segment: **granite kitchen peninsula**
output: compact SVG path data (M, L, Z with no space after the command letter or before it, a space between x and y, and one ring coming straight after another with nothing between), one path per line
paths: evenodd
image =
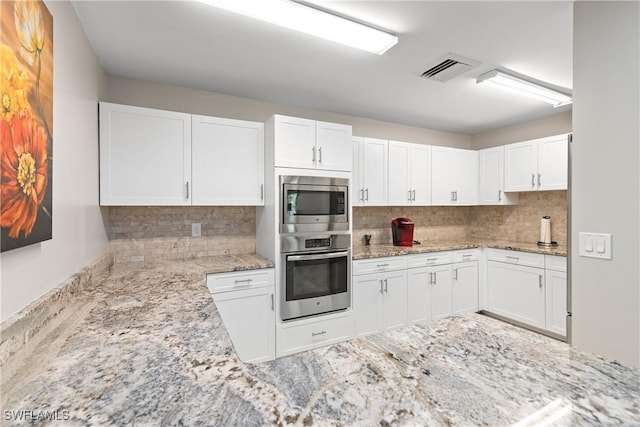
M36 349L27 346L8 359L2 368L2 410L67 411L69 419L48 425L428 425L510 425L538 413L538 418L557 416L556 425L638 425L640 421L640 371L569 347L565 343L477 314L450 317L301 353L264 363L244 364L238 359L203 279L203 272L226 271L239 267L231 265L216 269L212 258L150 265L140 270L115 268L104 282L89 287L68 305L69 320L44 338ZM270 267L267 261L251 260L245 269ZM3 416L2 425L26 425L22 422Z

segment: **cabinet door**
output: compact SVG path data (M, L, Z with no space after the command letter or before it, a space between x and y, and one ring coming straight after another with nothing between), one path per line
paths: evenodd
M530 191L535 191L537 187L537 140L533 140L513 144L505 145L505 191L509 192Z
M389 141L388 146L388 206L404 206L409 205L413 194L409 186L409 173L410 145L406 143L393 141Z
M272 287L254 289L213 294L213 298L224 324L227 329L239 358L244 362L261 362L275 359L275 326L274 291Z
M364 198L364 192L362 184L362 171L361 166L363 159L362 160L363 144L363 137L352 137L352 177L350 190L352 206L361 206Z
M367 206L387 206L387 185L388 163L388 142L384 140L369 138L363 138L363 161L361 165L363 182L362 183L364 195L363 205Z
M431 205L431 146L416 144L411 144L409 154L409 184L413 194L412 205L421 206L426 206Z
M316 166L316 151L315 142L316 136L315 121L306 119L276 115L274 119L275 121L274 137L275 143L275 166L280 167L285 167L314 169Z
M544 329L545 325L545 304L544 269L508 264L489 260L487 264L487 292L486 299L487 311L536 327Z
M316 164L318 169L342 171L352 172L352 148L351 144L352 138L352 126L340 124L323 122L318 121L316 124Z
M474 205L477 203L478 183L478 155L477 151L457 149L453 151L452 170L452 178L454 194L454 204L459 205Z
M457 263L453 264L452 297L453 312L454 314L478 311L478 261L468 261L470 262Z
M192 205L264 205L264 132L262 123L198 116L192 116L192 173L193 177L192 190Z
M552 137L543 138L538 141L538 176L537 182L539 190L566 190L568 187L568 144L567 135L561 135Z
M429 269L425 267L420 268L412 268L407 270L408 302L407 308L408 322L410 324L418 322L431 320L431 287Z
M100 205L191 205L189 190L191 178L191 116L187 114L107 103L100 103L99 109L100 123Z
M453 311L452 300L452 267L450 264L441 266L429 267L428 271L434 275L431 277L432 289L431 293L432 307L432 319L437 319L451 315Z
M387 273L384 277L384 310L382 313L384 320L384 329L388 329L407 325L407 274L406 270Z
M545 274L546 296L546 330L565 336L566 332L567 298L567 276L565 272L546 270Z
M452 173L451 169L452 165L452 157L453 149L445 147L437 147L433 146L431 154L432 188L431 197L432 195L432 204L435 206L449 205L453 204L453 190Z
M480 180L479 203L485 205L496 205L501 204L504 194L504 147L501 146L479 151L480 161Z
M384 279L383 275L371 274L372 275L353 276L353 300L355 316L355 328L357 337L374 334L382 331L384 326L383 317Z

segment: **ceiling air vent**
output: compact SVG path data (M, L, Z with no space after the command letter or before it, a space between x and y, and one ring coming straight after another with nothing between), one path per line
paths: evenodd
M427 79L434 80L441 82L446 82L465 73L466 72L478 66L480 62L451 53L449 53L433 62L426 71L421 74L422 77Z

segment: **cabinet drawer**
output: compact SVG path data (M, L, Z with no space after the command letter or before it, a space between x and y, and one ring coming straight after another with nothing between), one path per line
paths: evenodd
M480 250L476 249L472 249L468 250L460 250L452 252L453 258L454 263L470 261L476 261L480 259Z
M308 319L287 324L280 325L277 331L277 357L281 357L287 355L347 340L352 339L354 335L354 330L353 311L349 311L335 315L326 315L319 318Z
M397 256L395 257L388 257L354 261L353 264L353 275L359 275L406 269L407 267L407 256Z
M539 254L516 251L493 249L488 249L487 256L487 260L502 262L511 264L527 266L539 268L545 268L545 255Z
M237 272L209 274L206 275L207 286L212 294L215 293L257 288L270 286L274 286L274 268Z
M434 253L421 254L408 256L408 268L412 268L430 266L448 264L452 263L452 252L432 252Z
M545 257L545 268L549 270L564 272L568 271L567 270L567 257L547 255Z

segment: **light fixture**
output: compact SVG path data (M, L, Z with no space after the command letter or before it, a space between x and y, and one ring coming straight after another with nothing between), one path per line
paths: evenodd
M540 85L498 70L492 70L478 77L476 83L488 83L493 85L510 91L546 102L553 105L554 107L558 107L572 103L572 97L566 94Z
M363 50L381 55L398 42L396 36L366 25L291 0L196 0L202 3L227 10L274 24Z

